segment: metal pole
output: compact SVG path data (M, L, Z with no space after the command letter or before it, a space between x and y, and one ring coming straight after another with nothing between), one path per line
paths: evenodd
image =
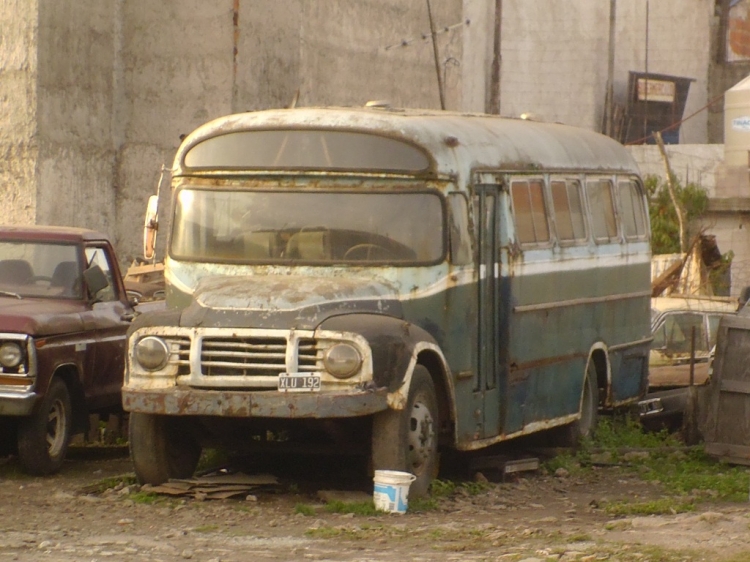
M644 95L644 122L643 124L644 128L643 136L645 139L648 135L648 65L649 33L649 0L646 0L646 11L645 34L645 72Z
M605 133L609 136L613 136L613 116L614 110L613 87L614 73L615 51L616 15L616 0L610 0L610 18L609 41L608 74L605 113L606 117L605 128Z
M430 25L433 49L435 68L437 77L440 100L442 110L445 110L445 105L442 80L440 69L438 47L437 48L436 32L431 10L431 4L430 0L426 0Z
M493 57L491 71L490 97L489 114L500 114L500 87L501 65L501 40L502 18L502 0L495 0L494 36L493 45Z

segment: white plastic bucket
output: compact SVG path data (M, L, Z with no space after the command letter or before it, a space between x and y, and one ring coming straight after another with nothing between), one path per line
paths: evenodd
M375 470L373 500L376 509L392 513L397 513L401 514L406 513L408 505L408 494L411 483L416 480L416 476L407 472L388 470Z

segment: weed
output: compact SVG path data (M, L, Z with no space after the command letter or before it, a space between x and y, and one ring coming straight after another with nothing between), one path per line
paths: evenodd
M467 482L462 482L460 485L460 489L466 493L471 496L475 496L485 492L493 488L493 484L486 482L480 482L471 481Z
M216 469L229 463L229 458L225 451L218 449L209 449L211 448L203 450L197 466L196 471L198 473L204 472Z
M668 492L684 496L690 495L694 501L700 497L730 501L746 501L750 479L750 473L746 467L731 466L719 462L705 454L702 448L687 448L674 436L665 431L653 433L645 432L637 420L630 417L601 418L593 439L587 440L575 459L587 462L597 450L615 460L627 460L626 466L645 480L661 482ZM574 459L563 455L546 463L548 470L561 466L567 468L574 465ZM641 453L632 454L634 449Z
M408 511L417 513L421 512L436 511L439 507L439 500L435 497L415 497L417 498L410 499L408 503Z
M370 528L336 527L325 526L313 529L308 529L305 534L308 536L315 538L327 539L362 540L374 537L372 536L382 534L382 530Z
M683 513L695 510L695 505L692 501L687 501L676 498L668 497L646 502L631 503L623 502L614 502L605 505L605 511L612 516L655 515Z
M198 533L211 533L215 532L219 530L219 526L217 525L202 525L204 526L200 526L193 529L193 532Z
M436 479L431 482L430 493L432 497L447 497L451 495L456 491L456 485L453 481Z
M325 509L327 512L332 513L346 514L351 513L355 515L366 516L370 516L382 514L383 512L376 510L372 501L364 502L349 502L333 501L326 504Z
M564 452L544 462L543 465L544 469L550 474L555 474L556 471L561 468L565 470L570 474L576 474L582 472L583 469L579 460L579 458L569 452Z
M100 494L111 489L120 489L126 486L132 485L138 483L135 475L131 473L102 479L82 489L81 492L87 494Z
M630 416L615 416L611 418L600 418L593 438L584 442L584 448L589 451L598 448L617 453L619 449L630 448L645 449L663 447L678 447L683 445L676 437L663 430L659 432L645 432L639 421Z
M313 507L305 504L296 504L293 511L297 514L301 514L305 516L311 516L315 515L315 511Z
M139 491L129 494L129 499L136 503L145 504L153 504L164 500L158 494L147 492Z

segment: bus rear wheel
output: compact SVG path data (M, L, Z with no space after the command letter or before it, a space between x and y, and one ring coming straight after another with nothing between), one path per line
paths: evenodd
M129 420L129 434L130 454L136 476L140 484L160 485L172 478L188 478L192 476L197 466L201 453L201 447L193 436L186 420L178 417L139 413L131 413Z
M598 418L599 394L599 390L597 384L597 375L593 361L590 361L588 366L583 387L583 392L581 403L580 418L574 422L564 427L561 436L562 445L569 447L577 447L583 439L590 438L595 430Z
M372 464L374 470L394 470L412 473L416 478L409 488L409 497L419 497L427 495L431 481L438 475L438 413L435 387L427 369L417 364L413 373L406 407L402 410L389 410L376 414L373 421L372 450Z

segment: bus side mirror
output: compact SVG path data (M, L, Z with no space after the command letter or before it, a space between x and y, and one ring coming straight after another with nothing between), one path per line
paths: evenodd
M158 195L153 195L149 197L144 224L143 239L143 254L145 259L149 260L153 259L155 254L156 238L158 227Z

